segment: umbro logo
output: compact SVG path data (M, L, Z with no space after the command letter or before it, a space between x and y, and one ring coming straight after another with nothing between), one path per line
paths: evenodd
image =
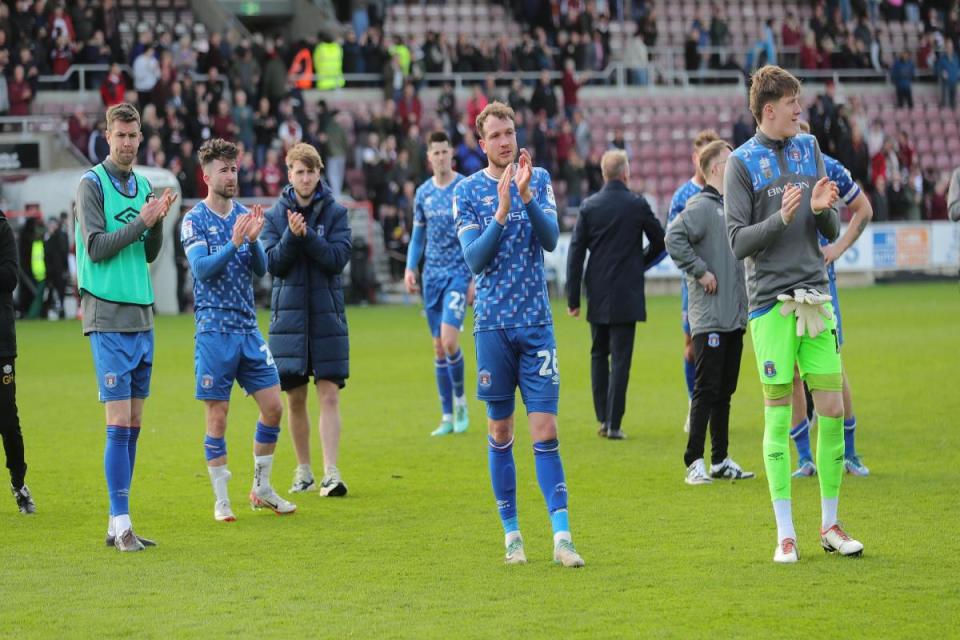
M783 452L772 452L774 453L770 453L767 457L772 461L778 461L782 459L784 455Z
M124 210L116 214L114 217L115 220L123 224L128 224L134 220L138 216L139 212L131 207L129 207Z

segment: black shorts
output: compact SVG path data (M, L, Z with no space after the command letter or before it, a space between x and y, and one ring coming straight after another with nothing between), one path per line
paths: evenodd
M318 375L312 364L312 359L308 354L308 360L306 369L308 373L304 375L294 374L280 375L280 386L282 391L286 392L304 385L308 383L310 379L310 373L312 373L314 378L314 383L320 380L326 380L337 385L339 389L344 389L346 382L344 378L321 376Z

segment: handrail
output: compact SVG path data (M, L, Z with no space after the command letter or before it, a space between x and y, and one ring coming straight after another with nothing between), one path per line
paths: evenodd
M75 64L70 66L64 74L54 74L38 76L38 81L41 85L46 84L61 84L67 82L77 74L79 77L79 90L84 92L95 88L88 86L87 75L97 73L107 73L112 65L96 64ZM190 71L191 78L195 81L205 82L209 80L209 75ZM222 75L217 79L223 86L223 90L229 92L230 88L229 80L226 75ZM120 69L132 78L132 68L128 65L120 65Z

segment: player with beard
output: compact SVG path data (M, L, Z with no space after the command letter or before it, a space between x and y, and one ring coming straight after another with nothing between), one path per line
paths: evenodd
M181 238L194 278L196 330L195 360L196 398L204 401L206 412L206 437L203 446L216 499L214 513L216 521L235 521L227 488L231 475L227 468L225 433L231 390L235 380L256 400L260 411L254 438L254 479L249 498L252 508L267 507L279 515L293 513L297 506L279 497L269 482L282 412L279 376L270 351L257 326L253 289L253 276L262 277L268 268L266 254L258 239L264 224L264 211L258 204L250 211L233 199L237 191L238 151L235 145L222 139L210 139L199 149L199 160L208 189L208 196L185 215L181 231Z

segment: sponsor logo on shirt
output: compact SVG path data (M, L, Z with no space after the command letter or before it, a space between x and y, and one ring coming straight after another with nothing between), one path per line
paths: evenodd
M777 186L769 188L767 192L768 197L774 197L778 195L782 195L785 191L787 184L782 186ZM812 187L808 181L800 180L799 181L792 183L795 187L802 189L809 189Z

